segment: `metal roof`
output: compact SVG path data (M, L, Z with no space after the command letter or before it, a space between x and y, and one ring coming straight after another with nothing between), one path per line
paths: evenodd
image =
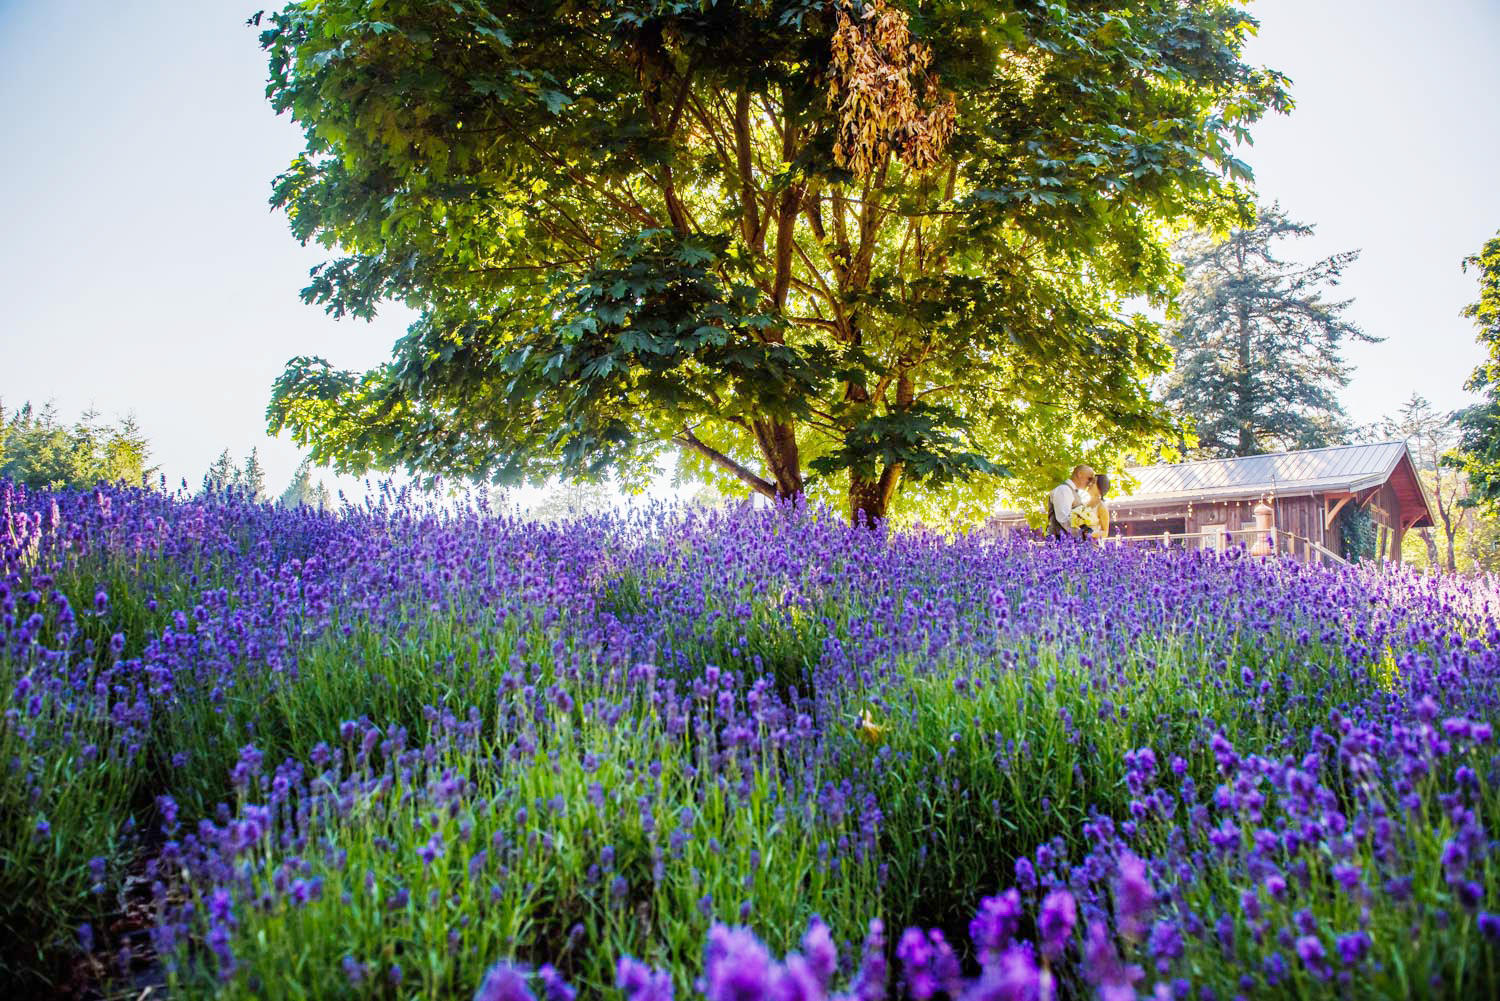
M1373 444L1343 446L1245 457L1130 468L1126 473L1137 481L1136 487L1117 501L1154 504L1180 500L1215 500L1259 497L1266 494L1286 495L1331 492L1355 493L1383 484L1388 480L1407 451L1404 441L1396 441Z

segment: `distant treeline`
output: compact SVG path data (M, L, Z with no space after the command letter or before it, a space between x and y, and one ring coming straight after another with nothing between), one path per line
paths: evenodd
M98 412L90 409L71 425L62 422L53 403L38 407L29 402L10 410L0 400L0 477L36 489L90 488L101 482L151 486L151 479L159 477L159 467L151 463L151 446L134 415L127 414L112 423L104 421ZM269 500L264 469L253 447L242 463L235 463L227 449L215 460L201 481L202 492L240 490L259 500ZM314 478L310 461L304 459L276 501L284 506L331 506L327 486Z

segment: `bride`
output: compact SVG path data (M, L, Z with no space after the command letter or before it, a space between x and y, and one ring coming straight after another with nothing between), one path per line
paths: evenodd
M1109 536L1110 522L1110 513L1105 497L1109 493L1110 483L1107 474L1099 473L1085 490L1085 502L1073 510L1073 523L1083 537L1101 542Z

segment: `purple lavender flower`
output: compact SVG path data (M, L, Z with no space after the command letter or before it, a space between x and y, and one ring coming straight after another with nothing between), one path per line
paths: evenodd
M1369 953L1372 946L1372 941L1369 935L1363 931L1357 931L1339 936L1335 943L1342 963L1347 966L1355 966L1364 960Z
M575 1001L577 993L564 979L556 969L549 964L545 964L537 970L537 976L544 986L545 1001Z
M884 1001L888 969L885 957L885 946L884 924L878 919L871 919L863 946L860 972L850 993L856 1001Z
M1288 968L1284 958L1278 951L1266 955L1262 962L1262 967L1269 985L1274 987L1279 985L1287 976Z
M1121 935L1130 940L1139 940L1144 934L1155 900L1147 874L1145 863L1132 853L1126 852L1120 857L1116 887L1116 916Z
M959 974L959 962L939 930L933 930L925 934L917 928L907 928L897 945L897 956L903 965L902 975L910 997L918 1001L925 1001L942 989L952 996L958 992Z
M673 986L671 978L667 973L654 970L629 957L621 957L617 964L616 986L626 995L626 1001L673 1001Z
M1028 858L1022 857L1015 861L1015 873L1017 881L1022 891L1029 893L1035 890L1037 883L1035 870Z
M1077 911L1075 899L1068 890L1058 889L1049 893L1043 900L1038 918L1038 932L1044 954L1054 959L1062 954L1076 922Z
M1308 934L1296 939L1295 950L1305 967L1316 979L1326 980L1331 976L1331 972L1326 962L1326 952L1322 942L1317 936Z
M964 994L963 1001L1051 1001L1054 996L1054 984L1050 973L1038 969L1033 953L1025 947L1012 945L983 967L980 979Z
M1019 891L1012 888L997 896L983 898L969 928L971 940L982 961L986 953L998 953L1008 945L1019 927L1022 914L1022 905Z
M814 916L811 920L802 941L803 954L810 970L824 989L829 985L837 969L838 961L837 947L833 940L830 929L819 917Z
M768 996L773 982L773 965L766 949L748 929L715 924L709 933L705 964L706 1001L760 1001Z
M1135 984L1144 977L1144 973L1139 966L1124 964L1102 921L1094 921L1089 924L1085 939L1084 956L1084 972L1086 980L1098 990L1098 994L1102 1001L1136 1001Z
M528 985L526 976L522 970L504 961L500 961L490 967L474 996L474 1001L537 1001Z

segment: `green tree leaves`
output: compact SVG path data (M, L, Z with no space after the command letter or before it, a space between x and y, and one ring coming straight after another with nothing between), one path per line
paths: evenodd
M845 495L854 511L881 518L896 497L965 483L992 497L1008 469L1026 491L1083 452L1101 459L1152 445L1171 425L1144 385L1168 363L1156 328L1122 308L1133 297L1164 304L1176 281L1162 234L1181 219L1213 227L1236 219L1243 167L1230 150L1262 112L1289 107L1281 76L1238 61L1251 21L1233 4L1026 5L964 0L919 8L878 4L885 41L909 35L931 58L917 103L896 101L868 121L830 104L830 93L883 93L853 59L834 64L839 4L813 0L582 4L325 0L289 6L263 19L271 104L303 125L307 147L272 188L298 240L319 242L337 255L314 272L303 296L337 316L371 317L384 301L402 301L422 313L386 364L365 373L338 372L316 358L295 359L275 385L268 421L346 472L388 467L501 481L644 468L677 450L689 469L774 496ZM906 136L904 110L942 114L927 137ZM838 142L864 150L858 165L841 166Z
M1283 240L1311 234L1313 227L1288 220L1278 205L1261 209L1254 227L1235 228L1222 241L1206 234L1191 235L1180 246L1186 281L1179 317L1169 337L1178 357L1165 394L1170 405L1195 423L1200 452L1213 457L1244 456L1279 449L1312 448L1336 443L1347 437L1348 429L1336 392L1348 383L1348 367L1340 354L1345 341L1378 341L1342 317L1349 302L1326 298L1358 251L1342 253L1305 266L1280 259L1274 245Z
M52 404L38 410L28 403L8 415L0 404L0 477L40 489L87 488L102 482L140 485L157 467L148 466L150 446L135 419L128 415L113 425L102 422L95 411L86 412L71 428L60 423Z
M1500 232L1478 252L1464 261L1465 270L1472 266L1478 273L1479 293L1477 300L1464 309L1464 315L1474 321L1478 329L1477 339L1486 352L1488 360L1474 371L1465 388L1483 395L1484 401L1461 412L1459 419L1461 434L1459 465L1470 476L1471 502L1488 506L1493 512L1500 501Z

